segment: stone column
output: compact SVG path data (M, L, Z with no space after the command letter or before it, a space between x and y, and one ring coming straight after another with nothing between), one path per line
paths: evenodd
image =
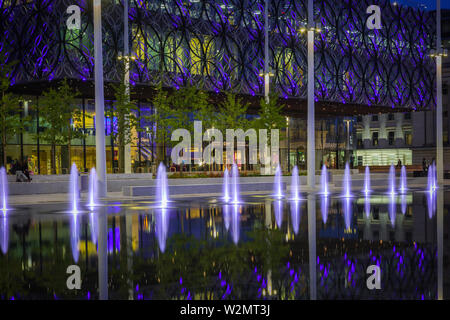
M388 136L386 128L387 118L387 114L380 114L379 117L379 134L378 136L379 148L386 148L388 145Z
M403 113L395 113L395 119L396 125L394 139L395 137L395 146L398 147L402 147L405 145L403 127L403 121L404 117Z
M363 118L363 128L362 137L364 148L370 148L371 146L371 137L370 130L371 116L369 115L364 115Z

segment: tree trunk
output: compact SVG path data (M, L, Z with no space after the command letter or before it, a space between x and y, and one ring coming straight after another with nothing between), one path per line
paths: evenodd
M52 174L56 174L56 145L53 143L52 142L51 149L51 160Z
M125 148L124 144L120 143L118 147L118 156L119 162L118 160L119 171L120 173L124 173L125 171Z

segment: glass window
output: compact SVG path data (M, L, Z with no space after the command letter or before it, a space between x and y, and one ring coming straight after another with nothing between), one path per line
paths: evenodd
M378 131L377 133L376 131L372 133L372 145L374 146L378 146Z

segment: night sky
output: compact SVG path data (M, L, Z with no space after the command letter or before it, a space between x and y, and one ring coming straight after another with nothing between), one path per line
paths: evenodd
M429 10L435 10L436 6L436 0L396 0L396 2L413 7L418 7L422 4L426 6L428 11ZM441 8L443 8L450 9L450 0L441 0ZM395 0L391 0L392 3Z

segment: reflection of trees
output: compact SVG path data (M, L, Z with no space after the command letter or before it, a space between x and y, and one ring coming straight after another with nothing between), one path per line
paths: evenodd
M156 259L134 258L134 277L144 292L144 298L163 299L253 299L262 297L261 292L268 280L263 278L268 270L272 270L272 278L281 285L283 270L279 267L284 265L284 261L288 256L289 250L287 245L284 241L285 236L280 230L271 230L261 227L249 232L250 241L237 245L221 240L198 240L193 237L180 234L173 236L168 242L167 250Z

